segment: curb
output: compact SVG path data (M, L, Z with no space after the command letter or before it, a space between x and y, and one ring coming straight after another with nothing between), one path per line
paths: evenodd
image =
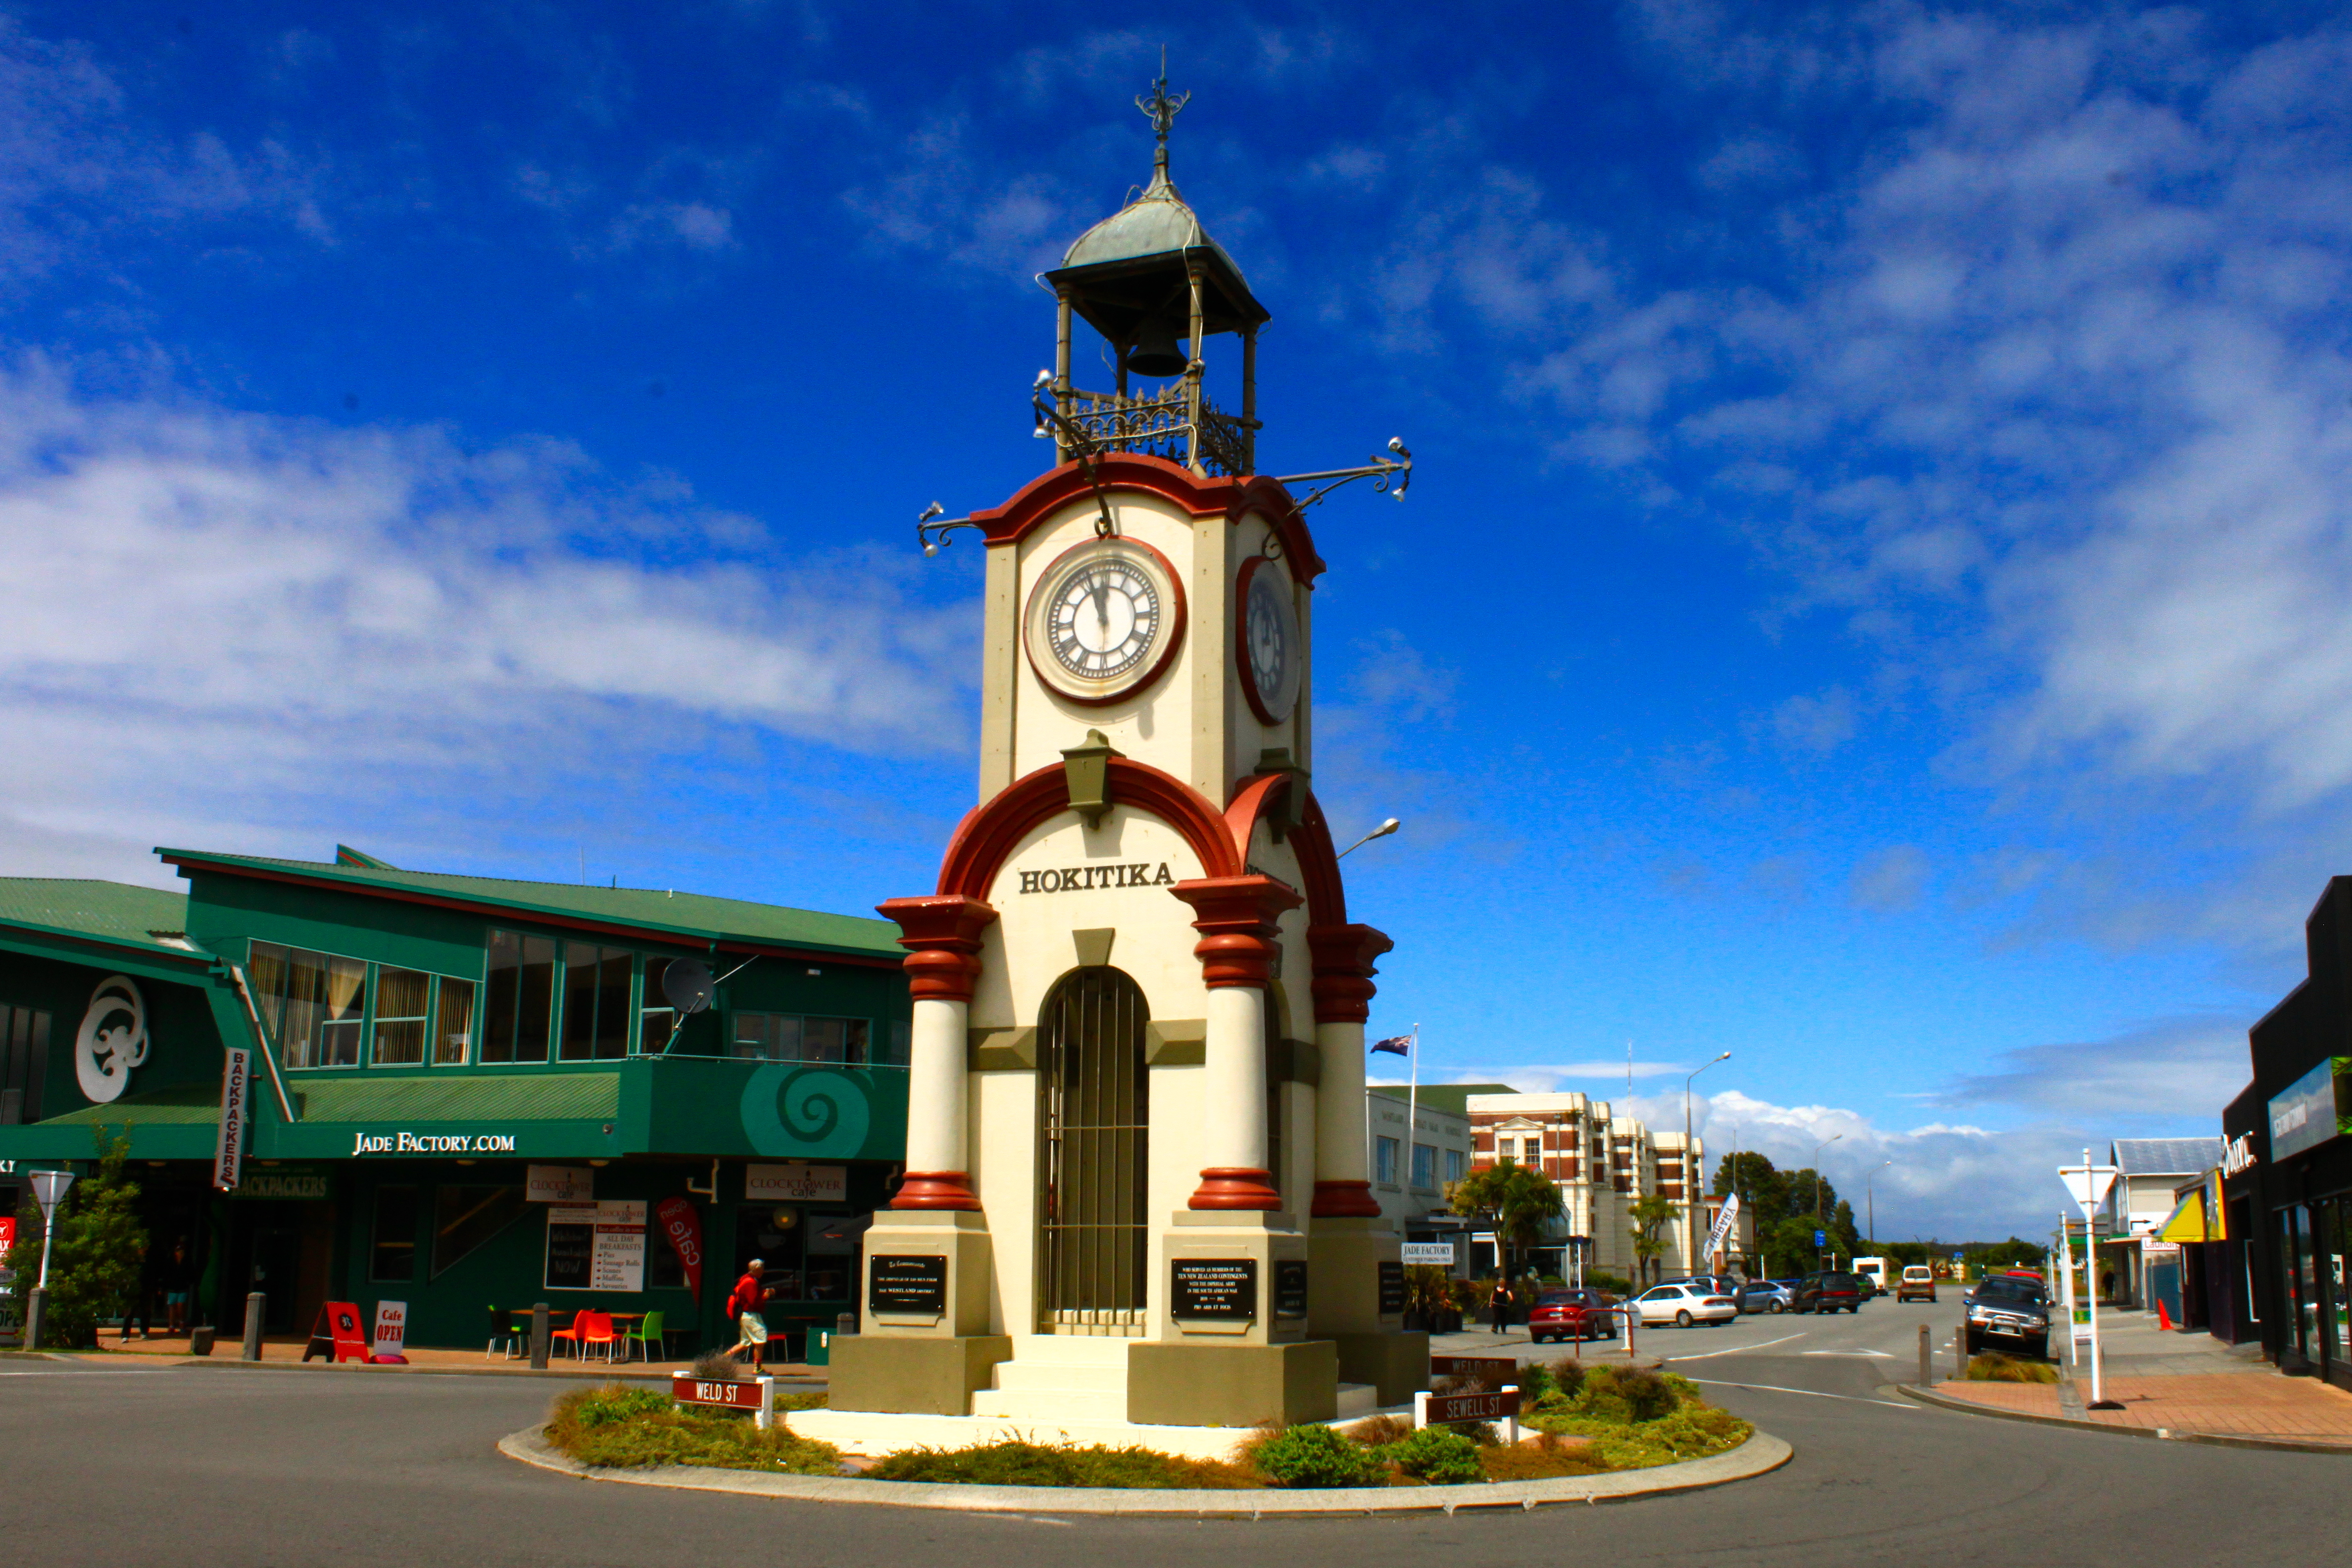
M763 1496L782 1500L993 1512L1244 1519L1412 1512L1453 1514L1463 1509L1532 1510L1548 1504L1603 1502L1707 1489L1761 1476L1789 1462L1794 1451L1787 1442L1758 1430L1739 1449L1673 1466L1594 1476L1441 1488L1354 1488L1297 1491L1003 1487L883 1481L668 1466L632 1471L588 1467L554 1452L535 1426L499 1439L499 1451L523 1463L583 1480Z
M221 1359L153 1357L160 1369L276 1372L282 1373L336 1373L367 1375L439 1375L470 1377L653 1382L667 1384L675 1374L672 1369L646 1370L641 1366L547 1368L415 1364L387 1365L348 1363L264 1361L249 1362L235 1357ZM800 1389L828 1387L824 1378L774 1376L778 1386ZM59 1353L50 1359L85 1363L83 1357Z
M2340 1442L2258 1437L2162 1427L2136 1426L1996 1408L1907 1385L1889 1385L1893 1392L1920 1404L1975 1415L2151 1440L2188 1443L2243 1449L2309 1453L2352 1454L2352 1441Z

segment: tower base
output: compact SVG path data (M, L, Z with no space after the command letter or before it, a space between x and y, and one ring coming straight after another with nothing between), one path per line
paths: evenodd
M1128 1364L1128 1414L1130 1423L1180 1426L1247 1427L1269 1420L1282 1426L1334 1420L1339 1415L1339 1356L1331 1341L1312 1341L1276 1344L1198 1344L1139 1341L1130 1345Z
M906 1337L861 1334L835 1338L831 1346L829 1405L835 1410L961 1416L970 1415L973 1392L990 1385L992 1367L1013 1356L1013 1345L1010 1336Z
M1408 1404L1413 1394L1429 1387L1429 1335L1422 1331L1340 1333L1330 1337L1337 1349L1339 1379L1344 1383L1369 1384L1376 1389L1378 1404L1383 1406Z

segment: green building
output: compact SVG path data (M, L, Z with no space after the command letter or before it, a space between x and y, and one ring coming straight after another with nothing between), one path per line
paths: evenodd
M334 865L165 849L185 892L86 880L0 879L0 1195L13 1213L32 1169L90 1170L98 1135L126 1134L152 1243L140 1307L163 1322L165 1290L190 1290L194 1321L241 1332L249 1291L265 1296L269 1333L308 1333L325 1301L404 1302L411 1345L482 1345L492 1314L531 1305L663 1313L672 1352L734 1342L721 1308L744 1262L764 1258L780 1335L856 1310L858 1237L902 1168L909 998L890 923L672 891L526 882L402 870L346 848ZM235 1171L223 1169L223 1106L235 1050L250 1052Z

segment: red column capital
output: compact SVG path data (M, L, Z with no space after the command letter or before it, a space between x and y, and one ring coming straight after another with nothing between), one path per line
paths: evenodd
M877 906L877 912L900 926L899 944L908 950L903 966L909 975L912 998L970 1002L979 973L982 933L997 917L997 910L984 901L957 894L893 899Z
M1303 895L1277 879L1260 873L1234 877L1199 879L1173 884L1170 892L1195 909L1194 928L1203 934L1193 952L1202 963L1205 984L1212 989L1237 986L1264 987L1269 983L1277 949L1276 922L1280 914L1303 903Z
M1376 929L1363 923L1309 927L1307 938L1313 966L1312 992L1317 1022L1367 1023L1370 1005L1377 989L1370 979L1376 973L1375 961L1393 948L1392 940Z

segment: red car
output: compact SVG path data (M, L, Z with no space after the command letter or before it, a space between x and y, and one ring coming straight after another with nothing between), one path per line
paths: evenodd
M1585 1288L1557 1288L1541 1290L1529 1314L1528 1327L1531 1342L1540 1343L1549 1340L1579 1342L1590 1339L1614 1337L1617 1331L1616 1299L1604 1291Z

